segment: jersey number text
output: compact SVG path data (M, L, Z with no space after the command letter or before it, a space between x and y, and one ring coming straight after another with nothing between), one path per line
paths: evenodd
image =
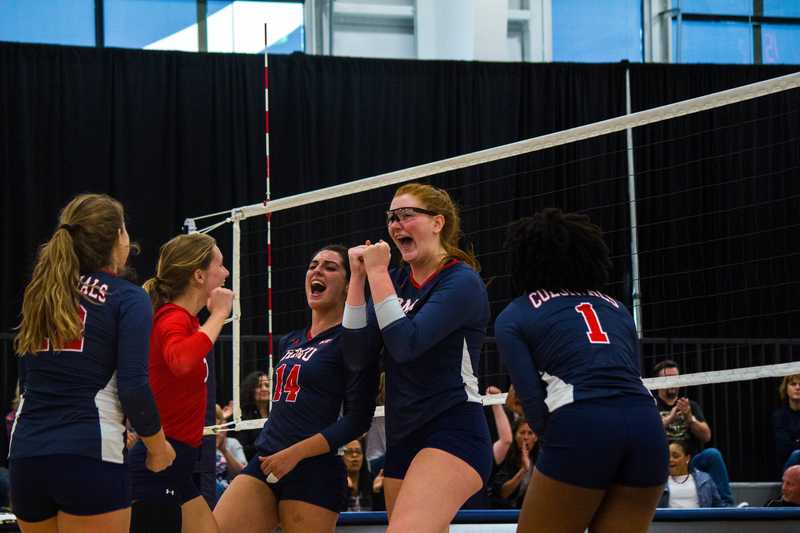
M284 384L284 376L287 365L282 363L276 370L275 382L277 386L274 391L273 398L273 402L277 402L281 400L281 395L286 392L286 402L295 402L300 391L299 376L301 365L297 364L292 366Z
M603 330L598 317L591 303L584 302L575 307L575 311L581 314L588 329L586 333L591 344L609 344L609 338L607 333Z

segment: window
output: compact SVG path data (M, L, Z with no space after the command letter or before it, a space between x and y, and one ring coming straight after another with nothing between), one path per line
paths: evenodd
M753 62L752 30L751 25L746 23L692 21L684 20L681 26L680 38L673 39L673 57L675 62L686 63L712 63L749 64ZM677 34L678 21L673 21L673 27Z
M753 15L753 0L672 0L673 8L680 8L682 12L697 13L712 13L722 15Z
M268 49L270 53L291 53L297 51L304 51L304 7L302 3L289 2L235 1L210 0L208 4L207 22L208 32L208 52L261 53L264 48L264 23L268 25Z
M779 63L790 64L800 64L800 27L796 26L763 24L761 28L762 46L762 62L766 64L775 64Z
M274 53L288 53L304 50L303 2L235 1L211 0L202 3L196 0L104 0L105 45L119 47L190 51L261 53L264 48L264 23L269 23L269 52Z
M91 46L95 46L95 13L94 0L50 0L46 3L27 0L1 0L0 5L0 40L17 42Z
M698 62L719 63L800 63L800 1L772 0L672 0L669 15L671 19L672 44L671 57L674 62L694 63Z
M640 63L643 59L642 22L641 0L608 0L601 2L590 0L552 0L553 61L615 62L625 59Z
M157 49L167 50L198 51L197 1L193 0L104 0L105 46L112 47Z

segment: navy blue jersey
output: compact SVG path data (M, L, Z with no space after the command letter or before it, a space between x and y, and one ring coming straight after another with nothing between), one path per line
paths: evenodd
M386 433L388 443L395 443L451 407L466 402L482 402L474 369L479 367L480 354L490 314L486 288L480 277L473 269L459 261L452 261L440 271L420 284L416 283L408 266L391 270L390 275L402 309L402 316L392 316L381 330L372 301L367 304L366 327L348 329L346 351L350 364L359 367L378 358L382 348L385 352L386 382Z
M332 452L365 433L369 428L374 411L377 392L377 367L373 366L358 372L351 372L345 366L341 348L340 339L343 328L339 324L309 339L305 329L292 332L281 339L278 349L280 359L273 375L273 396L270 414L256 442L256 446L261 452L274 453L320 432L327 441Z
M511 377L533 430L539 434L543 432L547 415L562 406L576 401L632 395L653 397L642 382L639 366L638 345L634 322L626 308L609 296L596 291L581 292L538 290L514 299L497 318L495 328L498 348Z
M150 299L142 288L107 273L99 272L80 277L80 312L84 325L83 336L55 352L47 341L40 352L26 356L25 388L13 428L9 458L13 459L58 454L82 455L114 463L124 463L125 421L126 412L140 426L135 428L144 435L153 434L160 426L148 384L147 369L152 312ZM151 413L146 419L139 417L143 409Z

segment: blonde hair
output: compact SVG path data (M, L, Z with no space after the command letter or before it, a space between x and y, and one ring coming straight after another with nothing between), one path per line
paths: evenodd
M110 265L112 261L112 253L124 224L124 210L120 202L104 194L82 194L72 199L60 212L58 225L48 242L40 247L31 280L25 289L19 331L14 339L14 351L21 355L38 351L48 339L53 349L57 350L82 335L82 323L78 313L81 297L78 286L81 274L96 272Z
M782 381L780 385L778 390L780 398L782 402L786 402L788 397L787 394L787 390L788 386L792 381L796 381L800 382L800 374L795 374L793 375L785 376Z
M199 233L176 236L161 247L155 276L146 281L143 287L150 297L154 310L182 295L188 286L196 270L204 270L208 268L213 257L213 250L216 245L216 241L208 235Z
M443 216L445 220L440 236L440 241L447 254L442 262L446 263L453 259L457 259L467 264L476 271L480 271L480 265L471 246L466 252L458 246L462 236L459 209L448 193L444 190L426 184L416 183L409 183L398 188L394 196L409 195L413 196L421 202L424 208Z

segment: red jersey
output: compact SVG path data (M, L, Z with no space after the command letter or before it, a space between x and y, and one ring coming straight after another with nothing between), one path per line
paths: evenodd
M173 304L164 304L155 313L150 343L149 366L149 379L166 436L193 447L201 446L207 400L207 390L208 366L205 355L212 349L212 342L204 332L199 330L199 320L185 309Z

